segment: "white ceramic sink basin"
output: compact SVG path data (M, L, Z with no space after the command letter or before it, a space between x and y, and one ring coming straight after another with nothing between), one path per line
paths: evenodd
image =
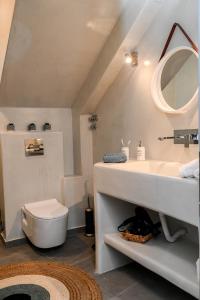
M109 168L118 169L130 172L134 172L145 173L155 175L166 176L179 177L179 170L182 165L181 163L175 162L155 161L151 160L147 160L145 161L130 161L126 163L112 164L106 164L102 163L96 164L99 166L107 167Z
M198 211L198 181L194 179L179 178L179 169L182 164L177 162L153 161L148 161L130 161L126 163L114 164L97 163L95 166L95 183L97 192L107 194L157 211L184 221L193 225L198 226L199 218Z

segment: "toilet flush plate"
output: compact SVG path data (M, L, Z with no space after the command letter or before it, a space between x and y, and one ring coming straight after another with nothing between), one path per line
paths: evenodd
M33 156L44 155L44 148L43 139L39 138L33 138L31 139L25 139L25 155L28 156Z

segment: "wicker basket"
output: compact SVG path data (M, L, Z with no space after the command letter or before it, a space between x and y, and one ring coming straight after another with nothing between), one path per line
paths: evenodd
M144 243L148 241L153 237L151 233L145 236L137 235L132 234L127 231L125 231L121 233L121 236L126 240L140 243Z

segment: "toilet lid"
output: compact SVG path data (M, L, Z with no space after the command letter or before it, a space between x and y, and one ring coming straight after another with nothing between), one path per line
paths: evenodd
M40 202L29 203L24 205L25 210L26 210L34 216L34 217L44 219L52 219L61 217L65 216L68 212L68 210L65 206L60 203L55 199L48 199L50 200L38 201Z

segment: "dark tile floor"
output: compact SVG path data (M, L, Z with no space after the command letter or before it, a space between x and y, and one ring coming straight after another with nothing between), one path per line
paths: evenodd
M194 298L184 292L152 272L135 263L129 265L108 273L101 275L94 274L94 252L92 249L93 239L85 237L83 233L77 233L69 235L66 243L62 246L54 249L45 250L41 250L34 247L29 243L25 243L21 245L7 248L0 242L0 265L4 264L35 260L48 260L67 263L78 266L85 270L93 276L99 284L103 293L103 299L106 300L166 300L194 300Z

